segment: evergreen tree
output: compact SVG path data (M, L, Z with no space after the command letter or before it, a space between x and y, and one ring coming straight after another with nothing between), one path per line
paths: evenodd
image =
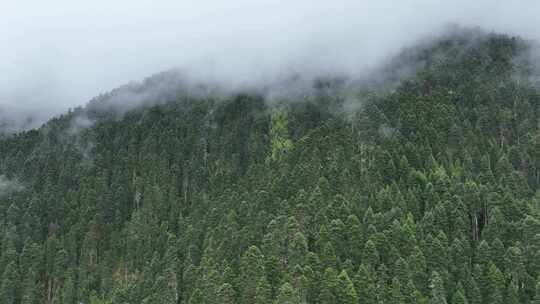
M345 270L344 270L337 276L337 285L336 296L338 303L351 304L357 304L358 300L357 294L353 284Z
M62 303L65 304L72 304L76 303L77 297L75 282L74 277L72 272L69 272L66 277L66 279L62 288L61 299Z
M402 289L401 284L398 278L396 277L392 278L391 291L390 290L391 295L392 303L405 303L405 301L404 297L402 293Z
M536 290L532 303L535 304L539 304L540 302L540 280L538 280L536 286Z
M511 304L518 304L519 302L519 298L518 289L515 283L516 282L510 282L510 284L508 286L504 303Z
M19 277L18 273L17 266L15 262L11 262L6 266L3 274L1 278L2 279L0 287L0 298L1 304L16 304L18 300L18 291Z
M265 277L261 277L261 278L258 283L257 286L255 297L255 303L258 304L267 304L271 303L271 287L267 281Z
M339 303L336 295L339 282L338 283L338 278L336 272L333 268L326 268L321 284L320 301L321 303L325 303L330 304Z
M279 290L279 293L274 303L277 304L294 304L299 303L299 297L297 291L288 283L284 283Z
M218 291L219 297L219 303L227 304L231 304L235 303L235 293L233 288L231 284L227 283L223 283L225 284L221 285ZM257 300L256 303L258 303Z
M241 302L247 304L253 302L255 298L257 287L258 282L264 274L264 266L261 251L255 246L250 246L247 250L242 257L240 263L240 273L238 286L240 286L240 290Z
M431 294L429 302L431 304L445 304L447 303L445 290L443 281L441 277L438 272L433 272L431 276L430 283Z
M199 289L195 289L189 299L189 304L203 304L204 302L203 296L200 290Z
M488 286L488 298L490 302L496 304L503 303L503 293L505 286L505 280L503 275L501 271L492 263L489 266L487 274Z
M370 269L363 264L361 264L354 278L354 285L356 289L359 301L366 304L373 304L377 303L377 297L375 281L373 274Z
M376 247L374 242L372 240L368 240L364 246L364 250L362 256L362 260L364 264L369 266L373 268L374 269L378 266L379 260L379 254Z
M24 278L22 283L21 300L21 304L38 304L43 295L42 294L41 287L39 283L39 278L36 272L31 268L26 274ZM71 303L65 301L62 303Z
M461 287L461 283L458 283L456 290L453 295L451 301L452 304L467 304L468 302L464 291L462 285Z

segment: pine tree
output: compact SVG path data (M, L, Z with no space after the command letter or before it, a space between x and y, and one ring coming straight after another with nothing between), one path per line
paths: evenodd
M468 288L468 298L470 303L473 304L481 304L483 299L482 300L482 295L479 287L474 278L470 278L470 284Z
M344 270L338 275L337 280L338 280L337 285L336 296L338 303L349 304L357 304L358 300L357 294L353 284L345 270Z
M379 254L376 247L374 242L372 240L368 240L365 245L364 248L362 256L362 260L365 265L374 268L372 269L376 269L378 265L379 261Z
M390 295L391 299L392 299L392 303L400 304L405 303L404 301L404 297L402 293L402 289L401 284L398 278L394 277L392 280Z
M264 276L259 279L256 290L255 299L254 303L257 304L267 304L271 303L271 287L265 277Z
M223 283L219 288L218 292L219 298L219 302L217 303L226 304L231 304L235 303L235 293L233 288L231 284L227 283Z
M422 294L416 287L411 279L410 278L405 286L404 286L402 294L405 300L405 303L410 304L423 303L427 303L427 300Z
M337 299L336 295L338 284L338 280L336 272L333 268L326 268L321 284L320 301L321 303L332 304L337 303L338 299Z
M3 274L1 278L2 278L0 288L0 304L17 304L18 292L19 277L18 273L17 266L15 262L11 262L6 266Z
M444 287L443 281L441 277L438 272L434 271L431 276L430 283L431 294L429 302L431 304L445 304L447 303L445 290Z
M336 255L336 253L333 246L330 242L328 242L323 249L323 250L320 256L322 265L325 268L332 268L337 269L338 265L338 259Z
M347 256L351 257L353 264L357 265L360 263L363 246L364 243L363 238L363 233L362 226L358 218L354 215L350 215L347 219L347 226L346 224L347 232L348 248L347 252Z
M258 282L264 274L264 266L261 251L255 246L250 246L247 250L242 257L240 261L240 273L238 286L240 287L240 295L241 303L248 304L254 302Z
M203 296L200 290L199 289L195 289L192 294L189 300L189 304L203 304L204 302Z
M540 304L540 279L538 279L536 284L535 293L532 303L533 304Z
M373 304L377 303L377 296L375 283L375 279L370 269L363 264L361 264L354 278L354 285L356 289L359 301L366 304Z
M490 303L497 304L503 304L503 293L505 286L505 281L504 276L500 270L492 263L490 263L487 273L488 289L488 298Z
M271 119L270 133L271 143L271 159L275 161L280 159L288 152L293 149L293 144L289 137L287 113L286 109L282 108L283 109L276 109L273 113Z
M42 252L40 246L28 239L25 243L19 258L19 263L21 271L21 275L24 276L32 269L38 273L43 266L40 260Z
M279 286L283 276L282 263L278 257L274 256L266 257L264 266L266 274L265 278L268 283L270 287L270 293L274 298L277 293Z
M314 267L317 268L316 263L311 260L308 254L307 263L308 265L305 266L303 272L305 280L304 289L305 287L305 294L306 302L311 303L317 302L319 298L320 286L320 272L316 272L310 265L316 266Z
M462 283L458 283L457 286L457 287L453 295L451 300L451 304L468 304L468 301L465 295L465 293L461 284Z
M425 258L423 253L418 246L415 246L411 254L407 259L407 263L409 267L409 275L411 276L414 283L417 289L421 292L426 295L428 294L427 284L428 279L426 275L427 270L427 266Z
M279 291L279 293L276 299L275 304L295 304L299 303L299 296L297 290L294 289L292 285L286 282L281 287Z
M5 230L3 237L1 241L0 266L0 273L3 273L11 262L16 261L18 257L17 254L17 250L16 246L18 238L16 228L11 225L3 229Z
M66 279L62 288L62 292L61 294L62 304L75 304L77 299L76 286L75 287L74 277L73 273L71 271L67 273Z
M296 232L293 238L288 247L288 261L291 266L302 265L308 248L306 239L304 235L300 232Z
M507 288L505 300L504 302L507 304L518 304L519 302L519 298L517 284L514 282L510 282L510 284L508 284L508 288Z
M23 280L23 284L21 294L21 304L36 304L40 303L43 295L41 293L41 287L39 282L37 273L33 269L29 269L26 273L26 275Z

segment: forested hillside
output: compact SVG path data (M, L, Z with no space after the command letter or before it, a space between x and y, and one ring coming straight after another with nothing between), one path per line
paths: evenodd
M120 110L114 104L115 96L141 96L121 92L158 86L167 74L98 97L88 105L47 122L42 128L5 137L0 143L0 304L63 303L130 303L243 304L336 303L345 304L412 303L450 304L540 303L540 88L534 84L534 62L528 62L529 42L502 34L453 34L423 46L405 51L387 73L401 64L416 63L414 73L383 89L339 78L318 78L305 93L269 99L263 89L230 93L191 93L183 87L161 94L145 94L135 107Z

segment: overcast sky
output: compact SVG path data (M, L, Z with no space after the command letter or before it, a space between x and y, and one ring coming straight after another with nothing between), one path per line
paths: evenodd
M85 104L91 97L133 80L138 80L165 69L180 67L204 77L240 82L252 79L267 79L294 71L330 71L356 73L380 62L421 37L435 33L449 23L467 26L480 26L485 30L506 32L540 40L540 1L532 0L399 0L336 0L332 1L304 0L106 0L77 1L69 0L0 0L0 109L14 113L38 112L45 116L63 111L70 107Z

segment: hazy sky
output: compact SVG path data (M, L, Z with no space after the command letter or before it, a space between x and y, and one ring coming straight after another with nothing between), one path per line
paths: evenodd
M447 0L386 0L366 1L360 0L324 1L312 0L286 1L264 0L98 0L84 1L62 0L0 0L0 108L6 113L21 113L36 112L46 116L86 102L92 97L132 80L139 80L153 73L174 67L181 67L200 76L237 82L267 79L293 71L302 72L332 71L358 73L379 62L420 38L437 32L448 23L481 27L488 31L493 30L513 33L540 40L539 18L540 14L540 1L532 0Z

